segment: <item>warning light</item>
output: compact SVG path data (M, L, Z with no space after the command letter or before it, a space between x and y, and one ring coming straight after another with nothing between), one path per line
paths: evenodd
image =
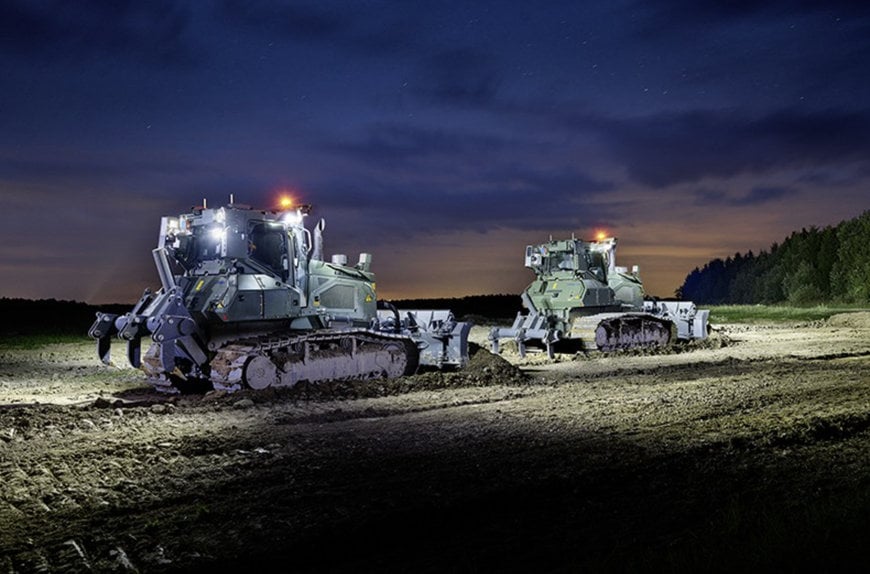
M291 197L287 196L282 196L279 201L279 204L282 209L287 210L285 209L290 209L293 205L293 200Z
M604 230L600 230L595 233L595 237L596 241L602 241L606 239L607 238L607 234Z

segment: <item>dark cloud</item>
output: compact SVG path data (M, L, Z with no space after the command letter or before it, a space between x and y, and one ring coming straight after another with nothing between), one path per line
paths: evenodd
M686 27L693 24L704 23L729 24L737 20L773 19L785 15L789 17L800 15L812 16L829 15L834 17L859 18L870 16L870 8L863 3L846 0L771 0L743 0L724 2L713 0L670 0L656 3L638 2L638 7L655 16L648 21L648 30L657 27L659 31L676 26Z
M173 65L189 63L193 57L192 45L186 40L191 18L186 4L165 0L156 0L147 2L100 0L30 2L23 0L10 0L0 3L0 46L9 53L27 56L57 59L77 59L83 57L129 57L152 64Z
M406 124L384 123L367 127L361 136L353 141L324 143L324 148L329 151L345 154L364 161L391 164L436 156L454 156L461 158L470 154L493 154L509 144L504 139L473 132L469 133L449 132L445 130L419 127Z
M395 224L386 231L400 231L410 237L437 229L448 230L474 229L489 230L499 227L521 229L578 227L579 222L619 217L618 211L602 206L600 214L586 208L589 203L616 204L618 200L602 202L600 197L616 188L611 181L595 177L577 167L556 162L553 167L544 167L558 150L550 145L475 131L422 128L383 123L367 127L362 138L340 144L329 144L324 148L336 156L336 164L345 166L344 173L355 174L344 181L330 178L323 182L312 182L309 187L319 202L338 207L344 201L354 206L355 211L371 211L367 217L392 220Z
M451 105L483 106L491 103L497 95L502 79L495 60L482 51L465 47L442 51L425 59L421 73L422 79L417 89L420 95L438 104Z
M706 207L723 205L725 206L744 207L749 206L753 207L777 201L786 197L793 198L798 193L794 190L782 187L755 187L745 194L738 196L733 195L720 190L699 190L695 192L695 204Z
M409 6L396 5L389 14L376 16L371 11L352 4L314 3L283 4L271 2L247 2L240 0L223 0L220 12L225 23L232 26L241 24L250 30L293 42L305 42L351 54L352 58L390 56L415 62L416 73L409 78L411 91L426 102L442 105L477 106L486 105L494 99L501 83L500 62L483 50L468 44L446 48L440 38L434 40L419 32L426 17Z
M672 0L664 2L638 2L631 7L631 25L620 31L623 46L615 47L625 60L620 67L622 71L636 67L629 78L648 91L646 98L633 100L642 107L652 106L659 110L673 104L682 109L690 102L700 109L719 109L730 107L768 113L772 108L787 106L819 111L828 108L858 110L866 108L870 86L865 62L870 58L870 5L853 2L789 2L785 0L770 2L694 2L690 0ZM667 97L652 98L651 93Z
M352 50L357 55L382 55L406 50L414 46L416 22L404 16L399 5L389 14L375 14L363 6L350 3L311 2L279 3L267 1L223 0L219 6L219 14L224 24L230 27L241 25L259 34L266 33L273 37L296 42L306 42Z
M31 158L5 157L0 153L0 184L31 189L36 186L42 189L76 189L81 194L82 190L95 189L109 190L122 196L121 188L130 192L134 189L144 189L150 182L192 179L200 178L205 168L178 158L146 158L131 156L124 153L115 153L99 157L90 157L86 155ZM164 187L149 186L149 195L158 196L169 193Z
M592 128L611 153L625 163L630 177L654 188L709 178L726 178L745 173L765 173L779 168L810 167L846 164L870 159L870 114L833 111L822 112L781 111L753 119L732 111L700 111L618 120L587 119L583 124Z
M305 5L298 3L293 4L262 1L224 0L220 5L222 12L228 23L240 24L253 27L257 30L284 35L296 40L317 40L330 41L348 30L349 23L342 14L335 10L330 10L320 5Z
M811 169L799 176L796 180L802 184L814 187L825 188L851 186L856 185L866 178L870 177L870 165L858 166L854 169L837 168L836 166L827 166L816 169Z
M325 183L312 188L318 204L328 211L332 209L352 209L354 221L344 221L344 226L362 231L374 221L381 222L377 229L377 237L394 240L398 237L409 240L423 234L452 231L490 231L500 228L525 229L574 229L597 222L619 220L625 204L618 198L609 198L606 193L614 188L612 183L596 179L580 171L568 168L555 172L525 168L481 170L477 179L466 179L464 169L453 170L439 163L440 173L433 169L428 179L425 175L409 181L383 174L360 180L350 187L344 182Z
M779 187L757 187L750 190L746 195L734 199L733 204L739 206L755 206L775 201L787 197L793 197L797 193L793 190Z
M51 181L68 181L72 178L92 177L97 174L116 176L126 176L130 175L129 167L111 163L98 164L94 162L78 160L37 158L29 159L16 159L0 158L0 180L12 181L19 183L38 180L42 182Z

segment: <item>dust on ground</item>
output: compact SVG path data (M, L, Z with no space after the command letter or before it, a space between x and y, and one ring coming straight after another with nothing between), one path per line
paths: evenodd
M870 518L870 313L851 313L820 322L788 325L717 325L709 342L659 354L571 355L552 363L540 355L495 357L477 347L466 371L425 373L403 379L273 391L164 396L150 390L137 370L99 365L90 342L0 353L0 572L179 572L258 567L266 571L627 571L665 569L680 571L847 569L870 561L864 542ZM485 346L486 329L474 328L472 340Z

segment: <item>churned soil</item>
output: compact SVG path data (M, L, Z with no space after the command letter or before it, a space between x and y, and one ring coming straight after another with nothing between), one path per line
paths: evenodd
M336 572L615 571L851 570L870 564L866 540L870 527L870 313L853 313L818 322L786 325L716 325L711 340L658 353L573 354L550 361L540 354L521 359L508 348L500 358L485 351L486 328L474 328L471 363L456 372L425 372L398 380L332 384L270 391L167 396L154 392L135 369L101 366L89 341L30 349L0 348L0 572L174 572L239 570Z

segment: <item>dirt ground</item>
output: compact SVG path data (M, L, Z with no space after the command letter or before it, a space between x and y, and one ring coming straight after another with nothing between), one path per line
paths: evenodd
M90 341L26 350L0 349L0 572L169 572L251 570L290 572L397 571L409 572L544 571L842 571L870 565L866 541L870 526L870 313L851 313L808 325L718 325L710 341L666 353L560 357L555 363L538 354L523 360L506 350L507 361L478 350L468 370L457 373L428 373L397 381L294 389L280 392L162 396L150 390L136 370L101 366ZM483 343L487 329L474 328L473 339Z

